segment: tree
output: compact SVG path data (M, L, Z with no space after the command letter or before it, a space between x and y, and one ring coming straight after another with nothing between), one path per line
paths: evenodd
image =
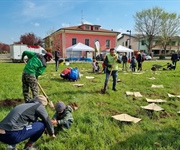
M59 50L61 57L62 55L62 46L60 44L60 35L58 31L57 30L56 32L54 27L50 29L49 29L46 34L48 35L46 36L50 38L45 39L45 48L48 49L49 49L54 53L55 50Z
M10 51L10 46L8 44L0 43L0 53L9 53Z
M172 44L172 40L173 42L174 37L180 33L180 16L175 13L164 13L163 18L163 22L161 28L162 28L160 34L159 34L160 36L159 41L160 41L164 51L164 55L166 55L167 48L168 44L170 47Z
M162 19L165 12L164 11L164 10L158 7L153 7L155 8L144 10L140 11L142 12L137 12L135 16L134 15L135 23L135 29L141 36L142 34L141 38L148 42L143 43L147 46L148 50L148 53L151 53L152 51L153 46L154 48L153 42L154 38L160 33L162 29L161 27L163 19Z
M21 44L33 45L31 46L36 45L41 45L42 47L42 43L44 41L39 37L38 37L33 33L27 33L23 35L21 35L20 40L21 41L15 43L18 44L18 43L20 44L23 43Z

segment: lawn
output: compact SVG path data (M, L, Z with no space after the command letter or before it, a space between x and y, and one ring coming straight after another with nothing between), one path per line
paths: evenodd
M180 119L177 112L180 111L180 98L175 97L171 98L168 97L168 93L175 95L180 95L180 70L179 61L177 64L177 70L165 71L161 70L154 72L150 70L153 64L165 65L168 61L145 61L143 64L143 69L142 74L133 74L129 70L126 74L119 69L118 77L122 82L117 82L117 92L112 91L112 77L109 82L109 87L106 94L101 94L100 90L102 89L104 82L105 74L101 73L96 74L92 72L91 63L71 63L70 66L59 66L59 71L55 73L55 64L48 64L47 68L43 75L39 78L39 82L50 99L54 104L59 101L63 101L65 104L74 103L78 104L78 109L73 112L73 114L75 121L69 130L64 130L54 139L44 134L36 143L37 147L42 150L94 150L175 150L180 150L180 128L179 130ZM0 68L1 72L0 76L1 80L0 89L0 100L11 99L23 99L21 85L21 79L22 71L24 67L24 63L0 63ZM82 75L81 79L76 82L71 82L63 80L59 75L62 70L67 67L78 67ZM164 111L152 112L142 109L141 106L145 106L149 104L146 100L146 98L153 99L162 99L168 101L165 103L157 103L160 107L164 108ZM137 123L120 122L112 118L113 115L122 114L122 112L141 119L141 121ZM10 107L4 107L0 106L1 111L0 116L2 120L11 109ZM126 91L137 92L141 93L143 97L126 96ZM54 111L47 106L47 110L51 118L54 113ZM163 85L165 88L151 88L152 84L157 85ZM22 149L25 142L22 142L16 146L18 149ZM83 84L85 85L82 87L76 87L72 85L76 83ZM7 145L0 143L0 149L5 149ZM94 79L86 79L86 76L94 76ZM150 80L153 76L156 80ZM121 63L118 67L121 68Z

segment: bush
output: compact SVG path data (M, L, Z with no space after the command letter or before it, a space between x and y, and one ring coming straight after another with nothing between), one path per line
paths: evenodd
M159 59L162 59L160 60L165 59L165 56L163 55L159 55Z

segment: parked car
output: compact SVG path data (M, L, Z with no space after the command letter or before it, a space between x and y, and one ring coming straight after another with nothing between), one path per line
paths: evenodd
M144 53L143 56L144 60L152 60L152 57L149 55Z

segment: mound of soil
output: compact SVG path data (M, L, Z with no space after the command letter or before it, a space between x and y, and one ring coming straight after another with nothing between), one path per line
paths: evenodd
M6 99L4 100L0 100L0 107L12 107L13 105L13 107L19 104L24 103L23 99Z
M78 105L74 102L70 102L72 103L67 104L73 108L73 110L77 110L78 109Z

